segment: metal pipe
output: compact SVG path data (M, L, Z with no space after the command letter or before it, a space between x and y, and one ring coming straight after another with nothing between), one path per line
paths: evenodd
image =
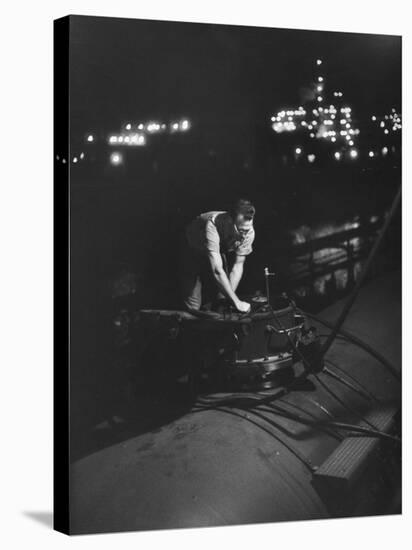
M266 294L267 300L267 304L270 305L270 298L269 281L269 277L271 276L275 276L275 273L273 272L269 272L269 271L268 267L265 267L264 272L265 278Z

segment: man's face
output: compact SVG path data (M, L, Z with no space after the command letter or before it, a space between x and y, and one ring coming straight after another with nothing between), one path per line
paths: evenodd
M253 220L245 220L243 216L242 215L238 215L235 221L235 225L238 232L242 239L244 239L247 234L253 226Z

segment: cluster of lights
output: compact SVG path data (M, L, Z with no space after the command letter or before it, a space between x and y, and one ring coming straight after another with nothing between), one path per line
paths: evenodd
M272 125L273 130L278 133L281 133L285 131L294 131L303 122L298 122L307 114L304 108L301 106L296 110L283 110L279 112L275 115L271 117Z
M277 133L288 132L299 130L308 133L310 138L326 139L333 143L340 139L345 146L353 146L355 137L360 134L360 130L352 127L351 111L351 107L343 107L338 110L333 104L326 107L320 107L314 108L309 114L302 106L297 110L283 110L271 117L272 125L273 130Z
M356 145L357 136L361 133L359 128L354 127L351 107L344 105L340 102L328 105L324 90L325 85L324 76L315 73L314 90L314 97L310 106L281 110L271 117L272 128L276 133L289 132L295 132L303 136L307 135L312 140L319 139L328 141L333 144L332 157L337 161L347 158L356 159L361 155ZM401 115L393 108L391 113L380 117L373 115L371 120L376 123L385 135L402 130ZM303 146L299 145L294 150L295 158L305 158L310 163L314 162L316 158L312 151L304 152ZM372 159L388 156L389 149L386 145L381 148L367 151L367 158ZM343 98L343 91L333 91L333 98ZM321 59L317 59L315 70L320 70L319 68L323 63ZM391 151L395 153L395 147L391 146Z
M73 164L77 164L81 161L85 159L85 154L86 153L82 152L78 155L74 155L71 160ZM61 162L63 163L61 164L67 164L67 159L57 154L56 157L56 161Z
M355 143L355 137L360 133L359 129L352 127L351 108L347 106L337 107L332 104L327 106L323 104L325 100L324 95L320 95L324 89L324 78L321 74L315 77L315 88L317 105L311 110L307 111L301 106L297 109L282 110L271 117L272 129L277 133L299 131L308 133L310 139L324 139L328 140L332 143L336 143L339 141L344 148L353 147ZM323 63L322 59L316 59L316 66L319 67ZM339 91L333 93L335 97L342 97L343 93Z
M402 128L401 115L396 112L396 109L392 108L391 114L387 114L380 116L372 115L371 120L376 123L385 135L387 135L391 132L396 132Z

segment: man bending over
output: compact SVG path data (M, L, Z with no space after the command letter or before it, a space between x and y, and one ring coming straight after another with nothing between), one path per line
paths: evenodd
M215 282L220 296L226 297L235 307L239 312L247 312L250 308L250 304L239 299L236 293L237 288L242 277L246 256L252 252L252 245L255 235L253 224L255 209L251 202L240 198L229 211L214 211L201 214L187 226L185 234L185 244L183 256L183 273L182 277L183 293L183 302L186 310L200 309L202 302L202 280L206 274L210 274ZM235 254L234 262L229 274L227 268L227 256L230 252Z

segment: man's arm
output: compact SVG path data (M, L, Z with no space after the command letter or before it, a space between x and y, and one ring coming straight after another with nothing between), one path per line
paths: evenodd
M232 302L239 311L245 312L250 309L250 305L246 302L242 302L237 296L235 292L232 288L231 283L224 270L223 265L222 259L220 253L214 252L209 252L208 257L212 271L214 277L217 283L219 288Z
M233 291L236 291L243 274L243 267L245 262L246 256L242 255L236 255L235 261L232 267L229 277L230 284Z

